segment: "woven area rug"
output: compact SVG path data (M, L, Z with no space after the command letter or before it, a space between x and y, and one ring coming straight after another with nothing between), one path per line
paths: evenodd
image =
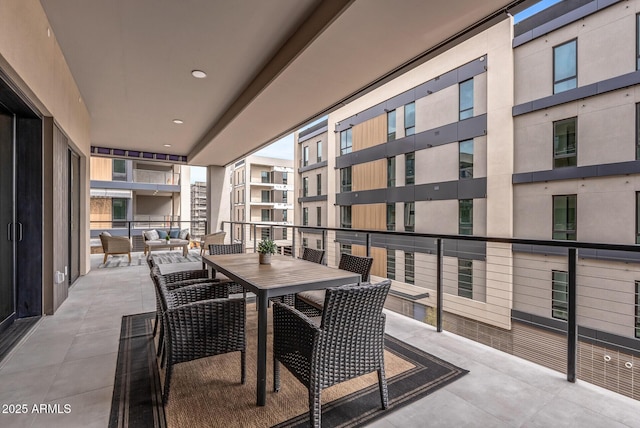
M177 251L155 252L154 251L152 256L157 264L185 263L192 262L201 262L201 257L197 251L190 251L186 257L182 256L182 251L175 250ZM146 257L143 253L133 253L131 262L129 262L127 255L119 255L109 256L106 263L100 263L99 268L123 267L145 265L147 264Z
M155 343L152 336L154 312L123 317L116 374L109 427L257 427L308 427L308 392L283 366L281 370L281 391L276 393L272 390L272 363L269 349L266 407L256 407L255 379L256 373L255 351L257 315L254 305L247 305L247 380L245 385L240 385L240 356L238 352L175 365L169 402L164 409L161 404L161 386L164 374L160 371L155 356ZM389 394L389 409L382 411L377 381L378 376L374 373L322 390L322 424L328 427L352 427L363 426L456 380L468 372L387 335L386 340L385 362Z

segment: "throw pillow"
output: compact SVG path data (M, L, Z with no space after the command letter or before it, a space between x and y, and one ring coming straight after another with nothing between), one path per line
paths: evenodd
M167 239L165 238L169 235L168 234L166 231L162 230L157 230L158 236L159 234L159 239Z
M180 231L179 235L179 239L187 239L188 233L189 235L189 231L188 229L184 229Z
M156 230L148 230L150 231L145 231L144 234L147 240L155 240L159 239L159 235Z
M179 235L180 231L178 230L170 230L169 235L171 239L177 239Z

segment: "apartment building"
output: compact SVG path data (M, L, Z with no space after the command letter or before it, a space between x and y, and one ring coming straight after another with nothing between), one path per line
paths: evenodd
M114 158L93 156L90 158L91 168L90 211L91 235L95 239L101 231L107 230L114 235L122 235L126 236L130 233L133 238L134 250L143 250L140 231L153 227L191 228L190 166L153 160Z
M295 184L295 193L297 197L297 206L295 223L299 225L317 227L328 226L327 218L329 213L327 200L329 175L328 158L328 122L326 119L314 125L294 133L294 156L298 161L297 178ZM322 231L312 229L300 228L297 240L297 251L300 255L302 247L309 247L322 250L326 246L325 237Z
M512 20L500 22L328 115L326 132L321 125L297 133L296 150L300 181L298 224L315 226L314 209L326 210L327 227L443 234L627 244L640 243L640 41L640 1L563 1L514 26ZM561 371L567 368L567 252L549 247L480 243L450 239L445 241L443 283L444 329ZM640 257L609 250L578 251L579 378L632 397L640 397L640 386L632 381L640 353ZM370 253L374 260L372 275L394 280L388 307L431 324L435 321L436 245L433 239L371 234ZM330 232L324 241L331 261L336 264L341 252L366 255L365 233ZM314 193L318 173L326 180L327 194ZM314 158L316 141L328 152L321 158ZM311 233L304 230L305 244L314 247Z
M231 210L230 217L233 221L262 223L254 229L236 225L233 231L233 239L241 239L249 246L253 246L254 241L269 238L277 241L281 245L286 245L291 238L290 233L286 226L293 224L293 208L294 172L292 160L264 157L252 155L235 163L230 169L231 199Z
M202 236L206 234L207 208L207 183L205 182L197 181L191 184L191 212L192 234L195 236Z

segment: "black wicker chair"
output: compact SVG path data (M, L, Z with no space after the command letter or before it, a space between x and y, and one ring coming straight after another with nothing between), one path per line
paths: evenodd
M245 384L246 372L246 345L245 330L246 314L245 309L246 303L244 298L229 299L227 283L211 284L196 284L171 290L161 275L155 282L156 289L161 298L162 318L166 335L166 365L163 398L164 405L168 402L173 368L176 364L206 357L237 351L241 352L241 383Z
M324 250L314 249L306 247L304 247L302 257L303 260L305 260L320 264L322 264L324 258L325 252Z
M296 294L294 304L297 309L311 317L320 316L322 311L325 297L324 296L325 290L311 290ZM369 281L370 272L373 262L373 258L367 257L356 256L348 254L342 253L338 268L360 274L362 283Z
M384 339L385 317L382 311L390 286L389 279L376 284L352 285L328 288L325 295L324 310L319 324L296 309L278 302L274 304L273 318L274 390L278 392L280 384L279 364L281 363L309 390L309 412L311 424L315 427L321 427L321 390L330 386L377 370L381 400L383 410L389 406L384 364Z
M246 253L244 247L242 243L235 243L233 244L215 244L209 245L209 255L240 254ZM246 298L246 290L239 284L231 280L222 274L218 273L214 270L213 277L216 278L220 278L221 280L225 280L230 281L229 285L229 289L231 294L242 293L244 298Z

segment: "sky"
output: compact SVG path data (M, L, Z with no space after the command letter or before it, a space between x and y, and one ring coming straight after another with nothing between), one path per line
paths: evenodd
M293 133L278 140L255 153L257 155L261 156L285 159L293 160L294 152L294 138ZM542 0L529 8L514 16L514 24L536 13L561 1L562 0ZM191 167L191 183L198 181L206 181L206 168L202 167ZM317 123L327 118L325 116L308 124L301 128L302 130Z

